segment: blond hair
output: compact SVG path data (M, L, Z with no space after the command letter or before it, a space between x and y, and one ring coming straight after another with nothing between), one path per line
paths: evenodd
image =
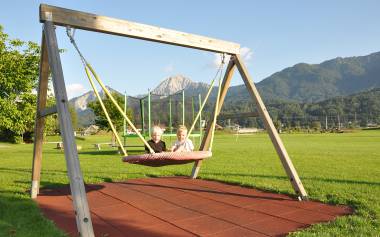
M186 131L187 132L188 131L186 126L184 125L179 125L177 129L177 134L178 134L182 131Z
M159 126L155 125L157 126L153 126L152 130L151 135L155 134L159 134L162 135L163 131L162 130Z

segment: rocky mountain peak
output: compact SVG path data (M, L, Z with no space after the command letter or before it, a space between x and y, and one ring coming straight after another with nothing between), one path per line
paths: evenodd
M167 95L172 94L184 89L187 90L191 90L200 87L201 85L205 85L207 84L194 82L192 80L182 75L177 75L169 77L163 81L153 90L152 91L153 94Z

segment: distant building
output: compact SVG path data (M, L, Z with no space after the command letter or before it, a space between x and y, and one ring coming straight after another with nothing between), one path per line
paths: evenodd
M96 125L91 125L84 130L84 135L91 135L95 134L99 131L99 127Z

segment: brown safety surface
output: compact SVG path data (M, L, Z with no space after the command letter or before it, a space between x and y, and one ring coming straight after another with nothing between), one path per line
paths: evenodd
M211 181L181 177L166 177L164 178L153 178L135 179L117 183L104 183L96 185L86 185L87 194L95 233L97 237L145 236L164 236L168 237L203 236L215 237L230 236L283 236L290 232L305 228L315 223L332 221L338 216L352 214L352 209L345 206L333 206L311 201L300 202L285 195L270 193L248 188ZM72 236L78 236L69 187L57 189L42 189L37 201L45 216L55 222L57 226Z

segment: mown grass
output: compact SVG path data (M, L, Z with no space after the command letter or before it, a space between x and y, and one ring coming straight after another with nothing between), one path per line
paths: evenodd
M308 229L291 234L295 236L380 236L380 131L373 130L339 134L282 134L281 136L308 193L311 199L333 204L344 204L352 206L355 210L355 215L342 217L333 222L314 225ZM213 150L214 155L212 159L204 162L200 174L200 178L216 180L288 194L294 193L267 134L258 134L239 136L224 134L217 134ZM0 236L65 236L63 232L56 228L52 222L44 218L36 205L29 197L33 144L17 145L0 143ZM86 183L111 182L140 177L151 176L190 175L192 165L172 166L154 168L123 164L114 149L103 145L101 152L93 149L93 143L102 142L108 142L111 138L104 136L91 136L76 141L82 148L79 155L83 174ZM55 144L44 144L41 185L45 187L54 187L67 184L66 167L63 152L55 149ZM48 137L48 141L58 141L59 137ZM137 144L137 140L130 140L132 144Z

